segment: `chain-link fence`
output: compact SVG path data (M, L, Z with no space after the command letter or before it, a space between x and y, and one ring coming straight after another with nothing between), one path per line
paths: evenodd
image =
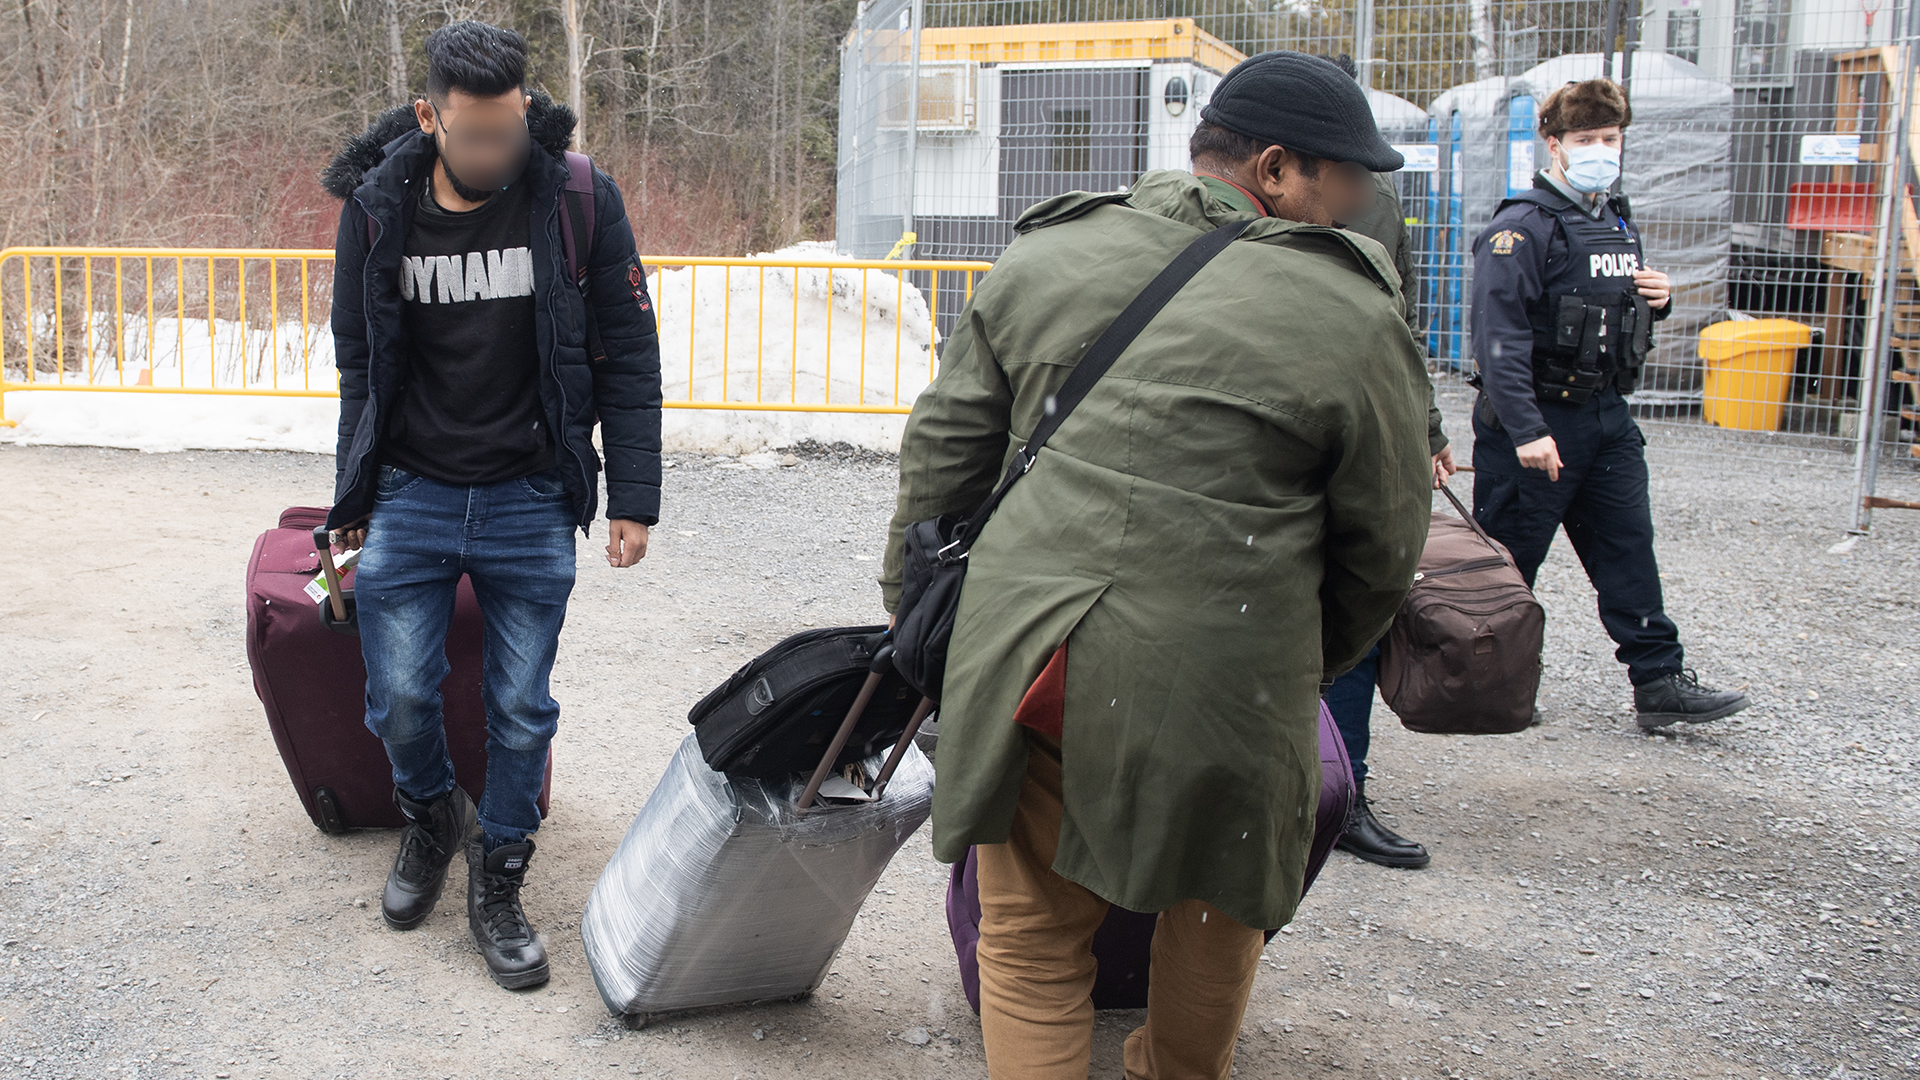
M1396 181L1417 258L1421 339L1443 384L1471 374L1472 244L1503 199L1530 188L1549 155L1535 125L1540 102L1563 82L1606 75L1626 86L1634 111L1619 183L1643 232L1649 263L1675 280L1674 314L1661 324L1634 408L1653 440L1726 467L1743 459L1852 470L1856 494L1920 500L1920 291L1920 225L1906 192L1920 145L1896 118L1911 114L1912 52L1901 48L1916 0L1540 0L1518 3L1424 3L1395 0L1132 2L1125 0L868 0L843 46L838 240L842 253L877 258L897 249L921 259L993 259L1011 239L1013 220L1032 203L1066 190L1123 188L1148 169L1189 167L1186 145L1214 85L1243 56L1277 47L1354 58L1381 130L1408 158ZM957 296L939 304L943 331L959 309Z

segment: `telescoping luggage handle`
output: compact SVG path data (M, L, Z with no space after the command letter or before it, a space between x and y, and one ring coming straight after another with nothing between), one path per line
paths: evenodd
M869 673L842 723L809 780L797 805L797 813L806 814L813 806L820 788L829 775L881 682L891 669L894 647L889 641L877 648L869 666ZM933 699L923 697L888 757L875 781L872 794L875 800L879 799L918 731L934 708Z
M313 528L312 535L327 585L327 602L320 607L320 621L329 629L341 634L357 634L357 613L350 591L341 589L340 574L332 554L330 531L324 525Z

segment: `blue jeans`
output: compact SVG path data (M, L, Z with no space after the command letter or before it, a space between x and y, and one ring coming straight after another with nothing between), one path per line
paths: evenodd
M1325 695L1325 702L1341 734L1350 759L1355 780L1363 782L1367 775L1366 759L1370 745L1370 716L1377 680L1377 671L1380 649L1377 644L1363 660L1350 671L1334 680Z
M368 674L366 726L385 743L396 786L416 800L431 800L452 791L455 780L444 731L440 685L451 671L444 651L459 578L469 576L484 617L482 688L488 732L485 789L478 810L488 849L525 839L541 823L537 803L560 710L548 688L575 571L574 529L577 516L557 469L490 485L452 486L383 465L355 587L362 650Z

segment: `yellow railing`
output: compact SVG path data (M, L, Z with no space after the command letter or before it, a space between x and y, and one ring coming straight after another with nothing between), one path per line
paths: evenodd
M0 425L7 392L50 390L299 397L338 396L328 319L332 276L328 249L267 249L16 247L0 250ZM660 333L665 404L675 408L805 412L904 413L935 371L936 322L963 306L989 262L642 256Z
M848 413L907 413L917 390L931 380L937 366L932 347L936 317L944 309L951 317L971 296L978 276L992 267L988 262L644 256L659 328L665 405L675 408Z

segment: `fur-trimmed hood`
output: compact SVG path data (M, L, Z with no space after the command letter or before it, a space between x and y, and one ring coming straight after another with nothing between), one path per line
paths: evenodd
M424 139L411 105L402 105L385 110L361 133L350 138L321 173L321 184L329 194L343 200L349 198L370 172L388 158L395 141L411 133ZM528 90L532 100L526 115L533 143L556 160L563 161L577 123L576 117L567 106L553 101L543 90Z

